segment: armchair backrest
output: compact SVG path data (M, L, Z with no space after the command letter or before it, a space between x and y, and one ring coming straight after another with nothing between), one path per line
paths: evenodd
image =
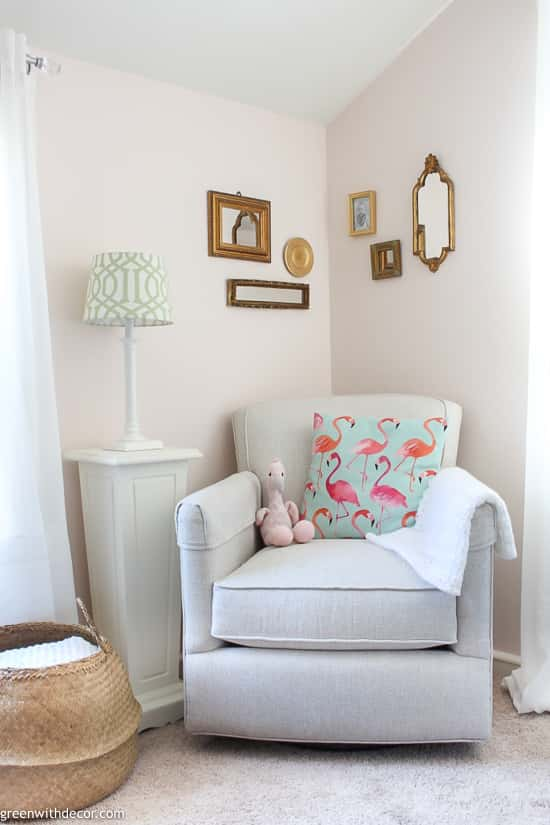
M439 416L446 417L448 425L442 466L452 466L456 464L462 414L461 406L453 402L424 396L393 394L360 394L356 395L336 395L324 397L260 403L237 411L232 418L238 470L250 470L262 479L271 460L276 457L282 460L287 470L286 496L300 504L311 459L312 430L313 416L315 412L335 417L341 415L406 418L424 419Z

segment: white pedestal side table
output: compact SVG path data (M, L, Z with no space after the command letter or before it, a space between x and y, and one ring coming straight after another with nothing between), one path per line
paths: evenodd
M163 448L128 452L98 449L71 450L65 453L65 459L78 462L93 612L99 631L108 638L126 663L134 692L143 709L141 729L159 726L183 717L183 683L179 676L181 620L181 593L178 551L175 537L174 512L177 502L186 495L188 462L203 456L197 449Z

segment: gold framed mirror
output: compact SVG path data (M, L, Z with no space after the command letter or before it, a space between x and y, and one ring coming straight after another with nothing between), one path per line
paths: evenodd
M378 243L370 245L372 280L379 280L402 276L401 265L401 245L400 240L394 240L392 241Z
M419 257L422 262L428 266L431 272L436 272L449 253L455 249L454 184L440 165L437 157L430 153L425 160L425 166L413 189L412 196L413 218L413 254Z
M275 309L309 309L309 285L285 282L267 281L252 279L228 279L226 287L227 305L237 307Z
M208 254L212 256L267 262L271 262L270 209L270 201L242 196L239 191L235 195L214 191L207 191L208 209Z

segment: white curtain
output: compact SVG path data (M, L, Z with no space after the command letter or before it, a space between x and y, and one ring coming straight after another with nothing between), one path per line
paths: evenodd
M533 230L531 242L532 256L530 287L530 336L525 505L522 574L522 634L521 667L505 680L515 706L520 713L550 711L550 267L546 250L546 242L550 220L548 197L550 190L550 0L538 0L537 74L532 223Z
M42 245L33 139L32 106L32 78L27 77L25 56L27 49L25 37L0 29L0 624L39 619L72 621L76 618L72 569L65 516L60 448L54 389L46 285Z

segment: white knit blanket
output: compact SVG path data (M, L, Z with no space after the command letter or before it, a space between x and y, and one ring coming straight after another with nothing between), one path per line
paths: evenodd
M0 652L0 668L15 668L20 669L48 667L84 659L98 652L100 648L79 636L72 636L55 642L46 642L19 648L8 649Z
M442 469L432 480L429 488L420 501L415 526L380 535L368 534L367 540L395 552L411 565L420 577L440 590L455 595L460 595L468 552L472 519L476 508L485 503L492 505L495 511L497 535L495 551L502 559L514 559L517 555L510 517L505 503L499 495L460 467Z

